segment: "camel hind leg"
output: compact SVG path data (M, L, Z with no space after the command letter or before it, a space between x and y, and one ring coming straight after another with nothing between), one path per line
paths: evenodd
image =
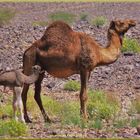
M49 117L45 111L43 107L40 95L41 91L41 83L44 77L44 73L46 73L45 72L41 73L38 79L35 84L35 93L34 97L39 107L44 118L45 122L51 122L50 118Z

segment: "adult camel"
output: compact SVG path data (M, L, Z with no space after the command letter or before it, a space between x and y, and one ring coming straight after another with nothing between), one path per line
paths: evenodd
M80 111L81 115L85 118L87 118L86 104L87 100L87 82L90 76L91 71L97 66L110 64L116 61L119 56L122 44L122 40L125 33L132 27L136 25L135 21L131 19L127 19L123 20L117 20L111 21L108 31L108 43L105 48L101 46L91 37L85 33L73 31L70 26L63 22L57 21L49 25L44 34L41 38L33 43L25 52L23 58L23 64L24 74L29 75L31 71L31 67L37 64L41 66L42 70L46 71L50 74L55 77L64 78L70 76L74 74L80 74L81 85L80 96L80 107L81 105ZM45 121L51 122L48 115L45 111L43 107L40 95L41 89L41 83L45 73L41 73L35 85L35 93L34 97L44 117ZM24 115L26 122L31 122L28 116L27 111L26 105L27 97L27 92L30 86L26 84L23 89L22 96L24 108Z

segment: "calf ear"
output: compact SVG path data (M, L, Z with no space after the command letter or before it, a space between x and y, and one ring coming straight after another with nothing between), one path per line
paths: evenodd
M35 66L32 66L32 70L35 70Z
M110 22L109 30L110 29L115 29L115 21L114 20Z

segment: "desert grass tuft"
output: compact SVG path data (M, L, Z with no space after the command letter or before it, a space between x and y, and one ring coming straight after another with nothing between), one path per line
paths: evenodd
M33 24L31 25L36 26L43 26L43 27L48 25L48 22L46 21L35 21L31 23Z
M87 107L90 118L102 120L103 119L108 120L115 117L115 115L119 112L120 108L119 104L117 100L118 99L115 99L116 98L108 94L103 92L104 91L97 91L89 90L89 98L88 105ZM114 103L113 99L114 100L116 101Z
M124 37L123 41L123 45L121 49L123 53L124 52L127 52L140 53L140 45L136 39L132 39L127 37Z
M107 22L107 19L103 16L97 16L99 17L95 17L92 22L92 24L98 27L104 26Z
M5 8L0 8L0 26L2 26L10 22L10 21L15 15L15 11L11 9Z
M49 16L49 17L52 22L55 21L59 21L57 20L62 21L63 21L69 24L72 24L75 20L76 16L73 14L68 12L60 11L56 11L58 12L51 13Z
M76 81L72 80L68 81L64 86L64 90L73 91L79 91L80 89L80 83Z
M18 122L14 120L9 120L5 121L0 121L0 136L9 136L14 137L25 136L29 133L27 133L28 129L26 125L26 124L19 122Z

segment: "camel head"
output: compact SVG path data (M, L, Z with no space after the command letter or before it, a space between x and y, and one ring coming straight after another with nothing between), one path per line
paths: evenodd
M124 35L130 28L135 26L136 25L136 21L135 21L131 19L126 19L124 20L117 20L111 21L109 29L109 31L114 31L121 37L125 36Z
M41 67L39 65L35 65L33 66L32 67L32 72L36 74L41 73Z

